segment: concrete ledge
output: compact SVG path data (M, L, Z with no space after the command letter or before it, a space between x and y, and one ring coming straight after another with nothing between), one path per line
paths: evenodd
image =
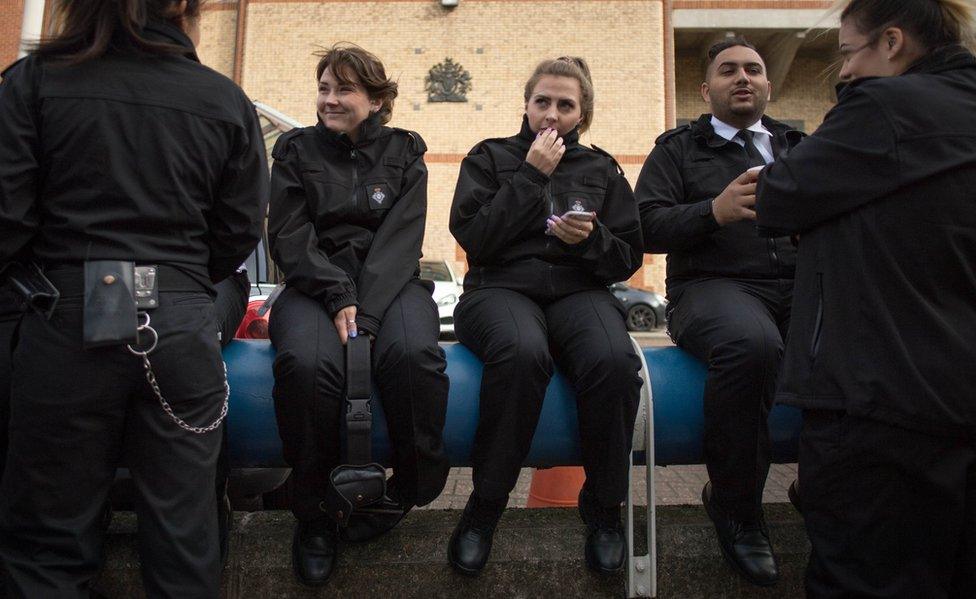
M307 589L296 582L291 571L290 546L294 520L288 512L236 513L230 560L224 573L223 598L385 597L424 598L435 597L624 597L624 574L604 578L592 574L583 566L582 551L585 530L574 509L508 510L497 531L491 561L480 577L468 578L455 574L446 563L446 543L461 511L455 510L413 511L397 529L375 543L343 546L337 572L323 589ZM723 561L710 522L700 506L658 507L659 597L687 599L749 597L769 598L802 597L802 575L808 551L800 517L787 503L766 506L773 541L781 560L783 579L774 589L760 590L741 581ZM135 518L131 513L118 513L114 519L106 547L106 567L95 585L105 597L143 597L134 545Z
M839 27L839 14L827 15L828 8L803 9L760 8L740 9L719 8L721 9L677 9L673 11L672 22L675 30L692 29L706 30L719 29L741 30L770 29L778 30L783 29L791 30L828 29Z

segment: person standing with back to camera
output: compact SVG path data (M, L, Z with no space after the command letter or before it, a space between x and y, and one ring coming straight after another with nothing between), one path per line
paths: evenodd
M213 309L214 284L233 274L260 240L268 178L263 140L254 107L235 83L200 64L193 48L199 41L199 0L79 0L56 4L61 30L5 72L0 86L0 264L30 255L61 296L49 317L32 310L22 318L13 360L9 453L0 491L0 554L9 575L8 592L13 597L87 597L102 559L104 505L118 466L128 466L137 490L138 542L144 588L148 597L213 598L219 596L220 570L214 486L215 468L228 392Z
M525 114L518 135L480 142L463 161L451 211L450 230L467 253L469 267L456 317L456 337L485 363L481 385L479 422L471 455L474 490L449 542L448 560L461 574L478 575L488 560L494 532L530 447L555 362L576 390L585 481L579 497L579 511L589 530L584 551L587 566L598 573L616 572L624 562L624 540L619 509L628 492L629 458L641 384L639 359L627 333L623 306L607 289L608 284L628 279L642 265L642 241L634 196L616 161L606 152L581 145L578 137L592 123L594 94L589 70L582 58L566 57L540 62L524 88Z
M840 3L839 49L841 61L839 99L816 132L760 174L757 190L758 223L769 235L799 234L794 313L776 401L803 409L799 454L800 501L812 550L806 576L807 595L813 599L856 597L972 599L976 593L976 209L976 58L972 53L976 7L972 0L854 0Z

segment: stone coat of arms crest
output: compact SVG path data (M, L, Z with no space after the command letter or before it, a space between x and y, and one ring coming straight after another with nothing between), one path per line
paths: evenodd
M460 64L456 63L450 58L445 58L444 61L432 67L425 79L425 89L428 94L428 102L467 102L466 94L471 88L471 76Z

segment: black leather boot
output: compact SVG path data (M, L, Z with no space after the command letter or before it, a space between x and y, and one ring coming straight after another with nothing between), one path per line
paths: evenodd
M773 586L779 581L779 572L762 513L753 521L738 520L734 518L712 500L712 491L710 482L703 487L702 498L704 506L715 527L721 549L726 559L733 568L748 581L758 586Z
M579 512L582 520L587 525L588 531L584 552L585 562L588 568L600 574L609 574L619 571L623 565L625 557L625 536L620 517L620 506L609 508L600 505L593 494L584 487L580 493L578 501Z
M299 522L295 529L292 548L293 568L297 578L304 585L314 587L324 585L332 573L337 553L337 536L334 523L329 520L308 522Z
M489 557L495 528L505 508L506 501L491 502L482 500L471 494L461 517L450 539L448 550L448 558L451 565L460 573L471 576L479 574L486 564Z
M802 513L801 501L799 491L799 484L797 479L794 479L788 488L788 500L798 512Z

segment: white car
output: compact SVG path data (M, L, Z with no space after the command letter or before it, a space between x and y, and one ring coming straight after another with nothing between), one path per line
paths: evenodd
M433 297L438 307L441 336L452 338L454 334L454 310L460 298L463 288L449 263L442 260L420 260L420 275L422 279L429 280L434 283Z

